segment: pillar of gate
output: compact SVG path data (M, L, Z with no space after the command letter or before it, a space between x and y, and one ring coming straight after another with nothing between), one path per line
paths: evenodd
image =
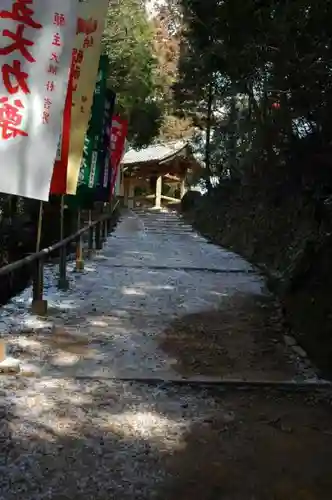
M135 186L133 180L129 178L128 181L128 202L127 204L128 208L133 209L134 207L134 202Z
M154 208L159 209L161 208L161 204L162 188L162 176L159 176L157 179L156 183L155 196L155 204Z

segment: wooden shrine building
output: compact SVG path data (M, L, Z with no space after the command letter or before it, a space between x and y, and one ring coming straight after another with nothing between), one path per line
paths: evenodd
M139 151L131 149L124 155L122 166L122 178L120 195L123 199L126 207L134 208L139 206L161 208L161 206L179 203L186 191L186 182L189 175L201 168L200 163L196 160L188 143L183 141L178 141L165 144L153 145Z

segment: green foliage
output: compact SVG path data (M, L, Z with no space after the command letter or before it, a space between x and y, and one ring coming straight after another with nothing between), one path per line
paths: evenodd
M108 13L106 27L103 38L103 50L108 56L110 64L109 86L117 92L117 103L118 111L129 119L129 138L133 146L139 148L147 145L155 140L165 141L184 137L192 134L192 122L186 117L177 117L174 112L174 99L172 85L176 83L178 76L178 65L180 46L178 26L169 9L161 5L153 19L148 19L145 7L145 2L141 0L111 0Z
M199 191L189 190L183 197L181 201L181 209L183 213L189 212L195 209L198 205L200 201L202 196L200 192Z
M158 89L155 76L157 62L153 52L153 33L145 11L144 3L139 0L111 0L108 13L106 27L103 38L103 45L104 51L109 57L110 65L109 86L117 92L117 109L129 119L129 139L138 147L149 144L158 133L163 114L163 103L158 97Z
M178 80L179 72L180 44L181 23L175 11L164 4L160 4L156 9L156 13L151 22L154 34L153 41L154 54L158 63L156 69L155 77L159 90L159 95L165 106L163 119L161 125L159 136L160 142L166 142L191 137L193 134L193 125L191 119L184 116L180 117L175 112L174 92L173 87Z
M175 88L180 113L187 109L204 127L207 107L207 86L212 83L214 90L211 149L222 175L227 169L236 174L241 169L243 177L248 173L266 172L274 167L283 168L290 163L300 162L301 152L305 149L307 163L319 151L325 150L331 146L331 123L332 91L331 70L332 48L332 4L323 0L295 0L291 2L248 0L208 0L204 2L197 0L180 0L184 26L180 65L180 78ZM284 175L292 175L290 170Z

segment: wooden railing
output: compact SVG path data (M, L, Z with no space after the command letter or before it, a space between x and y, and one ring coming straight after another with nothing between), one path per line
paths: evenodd
M75 233L47 248L45 248L22 259L9 264L0 268L0 277L8 276L25 267L32 267L33 294L32 301L32 310L37 314L45 314L47 310L47 302L43 300L44 286L44 266L47 259L58 252L60 256L59 261L59 274L58 285L60 289L68 289L67 270L68 248L73 242L76 242L76 266L77 270L82 270L83 257L82 253L84 236L87 234L88 255L91 256L94 250L101 250L104 242L114 226L116 222L116 212L120 202L116 202L107 212L102 214L97 220L89 223Z

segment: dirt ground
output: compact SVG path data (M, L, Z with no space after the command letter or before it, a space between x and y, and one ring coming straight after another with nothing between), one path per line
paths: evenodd
M226 392L216 398L220 408L209 417L193 425L187 436L183 452L166 459L170 473L168 487L160 498L171 500L183 499L200 500L327 500L332 498L332 420L331 397L315 393L289 394L268 390L252 392ZM160 348L178 361L174 368L184 376L201 375L257 380L282 380L291 379L299 374L292 355L283 340L283 330L279 306L272 297L259 297L237 294L224 303L220 309L185 316L175 321L164 333Z
M217 398L220 408L212 416L193 426L187 436L184 451L177 457L168 457L167 462L170 470L169 489L163 498L170 500L182 499L199 500L327 500L332 498L332 430L331 421L332 413L328 397L324 402L314 394L287 395L269 391L261 393L227 393ZM161 346L164 351L178 361L175 367L182 375L207 375L227 378L283 380L297 376L297 369L283 341L283 331L279 308L273 298L248 296L237 294L229 299L220 310L188 315L174 322L165 332Z
M184 376L199 375L217 376L226 378L282 380L292 378L297 374L297 370L284 343L282 323L278 306L272 297L237 294L224 301L220 309L185 316L177 320L165 331L160 347L169 355L177 359L177 364L173 367Z
M171 500L281 500L328 500L332 498L332 429L331 420L332 414L330 406L318 401L317 397L300 395L282 395L270 392L265 394L226 394L220 398L220 404L223 410L193 426L186 439L186 445L181 453L166 458L169 474L168 485L160 498Z
M254 295L263 290L261 277L248 272L248 265L236 256L197 239L186 230L181 236L181 224L173 218L170 223L175 224L172 237L166 230L162 240L160 215L151 214L151 222L127 215L104 250L63 296L52 290L55 311L52 325L29 317L21 301L11 306L4 321L15 320L7 336L12 355L41 367L41 376L1 377L0 421L0 500L61 500L65 499L112 500L332 500L332 394L313 392L292 393L279 390L227 390L195 384L143 383L139 376L174 375L174 370L183 375L213 375L225 378L284 380L303 375L285 344L279 307L270 296ZM164 269L155 270L161 261Z
M330 500L332 485L332 429L331 394L287 394L275 391L225 391L188 387L160 387L143 384L125 384L110 382L59 380L37 381L18 379L8 386L8 396L13 390L12 405L1 412L1 444L0 467L7 471L0 476L0 499L11 500L22 497L28 500L72 498L94 500L312 500Z

